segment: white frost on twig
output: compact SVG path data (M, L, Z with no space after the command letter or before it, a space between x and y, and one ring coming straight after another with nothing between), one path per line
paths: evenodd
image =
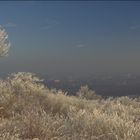
M0 57L3 56L7 56L8 54L9 49L11 45L8 40L8 36L5 30L5 29L0 26Z

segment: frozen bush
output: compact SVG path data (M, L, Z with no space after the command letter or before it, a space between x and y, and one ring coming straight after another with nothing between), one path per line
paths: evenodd
M79 90L76 94L79 98L91 100L96 99L101 99L101 96L96 94L97 93L93 90L90 90L88 86L86 84L85 86L81 86Z
M8 36L5 30L6 29L3 29L0 25L0 58L2 56L6 56L8 53L10 46L10 44L8 40Z

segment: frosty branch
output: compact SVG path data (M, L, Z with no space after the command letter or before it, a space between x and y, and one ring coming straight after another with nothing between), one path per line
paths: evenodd
M5 30L5 29L0 26L0 57L5 56L9 55L8 54L9 49L11 45L10 44L8 40L8 36Z

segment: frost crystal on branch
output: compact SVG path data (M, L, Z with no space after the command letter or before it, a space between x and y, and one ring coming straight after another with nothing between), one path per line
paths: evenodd
M3 29L0 25L0 57L3 56L7 56L10 46L11 46L8 40L8 36L5 30L6 29Z

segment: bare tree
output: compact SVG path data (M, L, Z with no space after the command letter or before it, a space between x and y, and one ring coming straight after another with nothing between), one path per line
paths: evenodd
M9 49L11 45L10 44L8 40L8 36L5 30L5 29L0 26L0 57L5 56L9 55L8 54Z

